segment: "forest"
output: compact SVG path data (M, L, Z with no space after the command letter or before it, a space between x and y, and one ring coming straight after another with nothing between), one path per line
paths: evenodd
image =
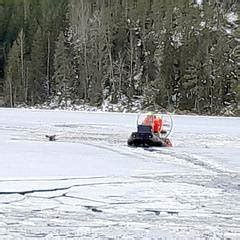
M107 104L117 104L124 107L130 111L138 104L139 109L166 109L170 111L187 111L192 113L213 115L220 114L240 115L240 5L238 0L84 0L0 0L0 94L4 101L4 106L8 107L45 105L50 107L63 108L73 105L87 104L91 106L100 107Z

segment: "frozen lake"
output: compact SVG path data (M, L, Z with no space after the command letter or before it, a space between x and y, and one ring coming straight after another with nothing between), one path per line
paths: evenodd
M100 113L11 109L0 109L0 164L1 168L0 183L0 238L33 239L39 238L52 239L157 239L240 239L240 118L205 117L191 116L174 116L174 129L171 137L174 147L145 149L128 147L126 142L131 132L135 130L136 114ZM57 142L50 142L45 138L46 134L56 134Z

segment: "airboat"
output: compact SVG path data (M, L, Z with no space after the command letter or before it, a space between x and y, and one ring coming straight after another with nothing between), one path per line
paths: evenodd
M137 118L137 131L131 133L130 137L129 137L127 142L128 146L135 147L172 147L172 144L169 138L170 134L172 133L173 127L173 119L171 114L167 112L165 113L153 113L150 114L155 118L157 118L161 119L162 123L161 129L157 133L153 132L153 126L144 124L145 119L150 115L149 113L140 113Z

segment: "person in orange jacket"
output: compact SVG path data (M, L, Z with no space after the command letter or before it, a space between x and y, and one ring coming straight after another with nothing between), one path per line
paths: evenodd
M162 129L163 123L162 119L155 116L154 118L153 125L153 133L158 134L160 133Z
M144 125L149 126L153 126L154 120L154 115L152 113L148 113L146 117L143 122Z
M147 117L144 119L143 124L149 126L153 127L152 128L152 132L155 134L159 134L160 133L162 129L163 123L162 119L157 117L151 113L148 113Z

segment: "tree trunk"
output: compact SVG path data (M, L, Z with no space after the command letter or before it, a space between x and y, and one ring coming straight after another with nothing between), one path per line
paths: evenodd
M10 107L13 108L14 106L13 100L13 96L12 81L12 71L11 74L11 78L8 78L9 92Z
M47 97L51 96L50 95L51 90L50 87L51 89L50 82L50 63L51 49L50 34L49 30L48 32L47 43Z
M130 30L130 93L129 91L130 95L130 98L132 98L133 94L133 56L134 52L133 45L133 33L131 28Z
M119 91L121 96L122 88L122 82L123 68L123 59L121 55L121 53L119 53Z
M87 50L86 41L85 39L84 46L84 62L85 72L84 87L85 92L84 94L84 98L85 102L87 101L88 93L88 74L87 59Z
M26 82L24 74L24 39L23 28L20 33L20 49L21 65L21 88L22 86L25 91L26 88ZM22 99L22 96L21 97Z
M27 66L26 71L26 76L25 80L26 84L25 84L24 99L25 103L27 103L28 97L28 91L29 77L29 69Z
M107 50L109 59L110 69L110 80L113 81L113 87L112 85L113 89L113 94L115 94L116 90L115 82L113 78L114 77L113 68L113 63L111 50L110 43L111 40L109 34L110 36L110 32L109 25L107 27L106 36L105 34L106 42Z

